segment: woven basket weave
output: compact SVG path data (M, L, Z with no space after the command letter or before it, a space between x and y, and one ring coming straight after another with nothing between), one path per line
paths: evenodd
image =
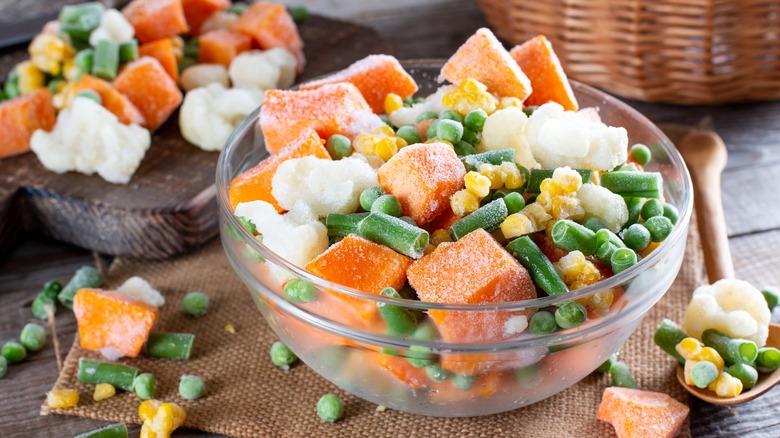
M550 39L567 73L571 77L620 95L647 101L658 101L682 104L711 104L751 100L772 100L780 98L780 2L762 0L480 0L482 9L491 25L500 37L513 44L518 44L538 34L544 34Z

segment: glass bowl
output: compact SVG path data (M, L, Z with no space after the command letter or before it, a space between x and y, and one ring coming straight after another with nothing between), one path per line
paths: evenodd
M681 267L692 206L691 181L683 160L666 136L647 119L624 103L593 88L572 81L572 87L582 108L596 107L604 123L627 128L630 143L644 143L652 149L653 159L646 169L663 174L666 201L678 207L680 219L667 239L654 251L631 268L594 285L563 295L516 302L481 305L439 304L371 295L324 280L286 261L252 237L233 214L228 195L230 180L268 156L258 123L259 109L247 117L230 137L218 160L216 183L222 244L234 269L247 286L265 320L283 342L320 375L354 395L389 408L424 415L453 417L485 415L511 410L540 401L566 389L592 372L624 343L648 311L667 291ZM466 327L484 327L492 323L501 325L515 316L530 314L533 310L605 293L613 295L613 304L600 316L591 318L579 327L539 336L530 335L527 330L514 334L505 330L500 336L455 343L438 338L428 312L459 318ZM377 313L377 306L396 306L425 320L412 336L393 335ZM443 62L439 60L417 60L403 63L420 87L419 95L426 96L437 89L436 78ZM316 289L316 300L306 303L292 301L282 292L285 282L294 278L306 280Z

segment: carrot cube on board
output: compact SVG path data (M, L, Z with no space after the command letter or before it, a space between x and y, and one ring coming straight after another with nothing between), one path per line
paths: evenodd
M532 89L530 80L524 73L491 31L485 28L481 28L464 43L442 68L441 73L438 79L441 83L445 79L451 83L457 85L469 78L475 79L487 86L488 91L501 97L516 97L523 100L531 94Z
M539 35L511 49L509 53L529 79L533 90L524 103L528 105L541 105L550 101L558 102L567 110L577 111L578 104L562 66L549 41L545 36Z
M189 28L185 16L181 0L133 0L121 10L123 14L134 28L136 38L142 43L171 37L188 32Z
M250 5L242 15L231 25L232 29L250 36L261 49L283 48L289 51L297 60L297 73L302 72L305 62L305 57L303 51L303 44L294 21L283 4L270 2L257 2Z
M145 124L145 119L139 110L126 96L121 93L110 83L99 78L86 74L82 75L77 84L77 91L91 90L95 92L100 96L102 106L115 115L122 124L131 124L133 123L141 125Z
M199 37L199 42L198 63L210 63L221 64L228 68L233 60L240 53L251 49L251 38L244 34L235 31L224 29L209 31Z
M612 424L619 438L670 438L676 435L689 413L689 407L679 402L666 394L619 387L607 387L604 392L602 400L596 417Z
M325 84L341 82L350 82L356 86L376 114L384 113L384 103L386 96L390 93L394 93L403 98L413 95L418 89L416 82L403 68L395 57L388 55L371 55L358 61L341 71L327 77L301 85L301 89L311 89Z
M378 295L383 288L392 287L398 290L403 286L406 280L406 271L412 262L412 259L398 253L388 247L372 242L356 235L351 234L329 248L306 265L306 269L310 272L332 282L368 293ZM333 295L339 298L365 320L371 320L376 313L376 302L340 294L334 292Z
M453 243L442 243L432 252L413 263L407 272L409 282L422 301L436 303L469 304L506 302L536 298L536 290L526 270L486 231L479 228ZM479 313L463 311L430 310L429 314L436 323L443 338L448 341L463 342L500 339L504 337L505 323L510 317L517 316L517 312L506 312L500 311Z
M190 29L190 34L197 35L205 21L217 12L228 9L231 4L231 0L182 0L182 4L186 21Z
M145 119L144 127L153 131L165 122L182 101L182 94L177 85L157 60L150 57L143 57L138 60L128 64L123 68L113 83L117 90L126 96L139 110Z
M275 154L300 135L302 131L308 128L314 128L321 138L327 139L334 134L342 134L352 137L362 132L369 132L375 128L383 125L380 118L374 114L357 88L351 83L325 84L315 89L295 91L275 90L267 90L260 115L260 124L265 140L266 149Z
M139 57L148 56L157 59L160 64L174 81L178 82L179 73L178 70L178 65L174 51L173 43L171 37L153 41L141 45L138 49Z
M380 168L377 175L380 186L388 193L397 197L402 206L403 214L412 218L420 226L428 223L450 208L449 198L464 186L465 169L451 146L444 143L428 143L413 145L403 148Z
M30 151L30 139L34 131L41 129L48 131L52 129L56 122L55 110L52 101L52 95L48 88L44 88L0 103L0 142L0 159L24 153Z
M273 205L279 212L285 211L278 204L272 193L272 179L279 165L287 160L307 156L313 156L324 159L331 159L320 138L314 130L308 129L302 133L299 137L275 155L270 156L252 168L245 171L234 179L231 183L229 194L230 202L234 209L239 203L261 200Z
M118 292L93 289L80 289L74 297L73 310L77 319L81 346L86 349L95 351L107 348L118 350L123 356L136 357L140 352L158 316L158 309L136 298Z

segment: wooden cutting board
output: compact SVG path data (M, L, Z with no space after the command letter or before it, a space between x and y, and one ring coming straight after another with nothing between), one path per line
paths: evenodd
M177 112L154 134L152 144L135 175L127 185L109 184L97 175L88 176L72 172L60 175L46 170L32 153L0 160L0 259L23 232L40 233L56 239L107 254L161 259L194 249L218 234L216 193L214 184L218 152L205 152L185 141L179 133ZM344 68L356 60L374 53L394 53L394 48L371 29L347 22L312 16L299 29L304 42L307 65L298 80L302 81ZM26 46L0 53L0 73L6 74L13 65L27 57Z

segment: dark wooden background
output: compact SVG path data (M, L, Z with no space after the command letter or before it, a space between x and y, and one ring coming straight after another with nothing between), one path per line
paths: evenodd
M730 157L723 179L723 199L737 276L760 286L780 283L780 210L780 191L774 178L780 178L780 103L749 103L707 107L675 106L628 101L656 123L668 122L695 125L708 118L728 145ZM309 4L315 10L341 18L348 18L373 27L397 47L399 58L446 57L477 28L486 24L475 0L396 1L392 2L370 0L359 3L347 0L312 0L287 2ZM30 303L43 283L51 279L65 280L81 265L94 263L92 253L32 235L26 237L8 254L0 254L0 341L14 338L30 317ZM4 379L0 379L0 435L24 437L72 436L102 426L101 422L73 417L37 416L45 392L55 383L57 371L52 348L48 347L39 353L31 355L23 365L12 366ZM780 389L776 388L769 393L747 404L734 408L719 407L692 400L691 424L693 437L737 436L754 438L780 436ZM65 1L0 0L0 26L22 17L32 15L30 7L54 9ZM63 353L71 343L76 331L75 320L66 312L60 312L57 321ZM183 430L175 435L204 437L212 435Z

